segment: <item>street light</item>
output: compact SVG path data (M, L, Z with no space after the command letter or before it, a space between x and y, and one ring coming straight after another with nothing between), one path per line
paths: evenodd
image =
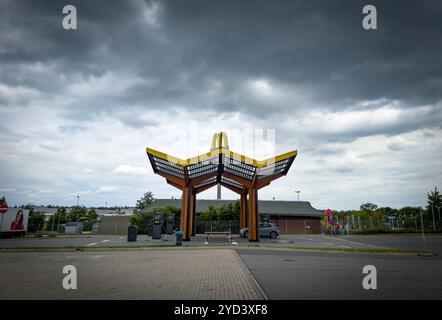
M297 193L297 201L299 201L299 195L301 191L297 190L293 191L296 193Z

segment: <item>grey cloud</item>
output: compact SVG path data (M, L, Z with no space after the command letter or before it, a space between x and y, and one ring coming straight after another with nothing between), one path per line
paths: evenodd
M343 166L335 168L332 170L338 173L349 173L354 171L354 169L350 167L346 167Z
M67 125L65 126L59 126L58 128L59 132L63 133L67 133L69 134L78 132L84 130L88 129L87 128L86 126L74 125Z
M396 142L393 142L389 144L388 143L387 148L391 151L400 151L404 149L404 145L400 143Z
M78 147L74 155L81 159L75 165L65 160L70 166L90 164L80 151L91 152L102 142L100 136L114 138L107 128L96 128L106 119L132 131L178 124L180 114L199 122L204 129L208 119L238 114L244 125L277 129L277 144L283 148L293 145L300 150L298 161L312 162L341 178L352 169L347 166L327 166L326 155L338 157L348 151L346 143L362 137L381 135L387 137L424 129L425 139L434 139L433 129L438 133L441 127L442 45L442 4L432 1L370 1L378 7L379 31L368 32L361 29L362 8L367 1L265 1L247 0L239 1L175 0L158 1L160 8L155 26L143 13L144 4L152 5L153 1L100 1L73 0L68 3L77 6L79 17L79 30L66 31L61 28L61 1L4 0L0 3L0 89L8 88L0 93L0 112L6 121L0 128L0 142L16 153L23 142L49 149L55 146L42 143L49 126L59 134L60 143L65 143L66 148ZM329 115L379 110L390 104L399 111L408 110L407 116L395 121L383 123L374 121L369 125L349 126L340 130L323 130L327 120L320 117L310 121L316 111ZM48 182L39 177L26 177L8 172L0 172L2 180L22 184L37 191ZM98 186L74 176L58 177L73 190L96 190ZM70 144L76 134L99 131L100 135L83 140L92 144L89 150ZM257 80L266 81L276 93L266 96L250 90L249 83ZM36 106L51 113L51 121L40 121L40 127L30 123ZM377 150L368 150L364 156L370 161L378 161L384 156ZM11 119L18 126L36 126L35 130L21 132L9 124ZM400 145L391 142L389 155L401 156ZM33 162L48 163L47 154L32 157ZM23 114L5 112L12 107L20 108ZM417 114L422 106L429 106L426 114ZM154 113L160 113L164 124L154 117ZM436 172L434 162L425 170ZM317 170L308 168L305 173L318 174ZM16 121L28 115L25 122ZM8 159L8 170L14 162Z
M361 11L364 1L319 2L283 1L274 2L262 1L160 1L159 28L150 28L146 23L140 9L141 2L72 1L79 13L79 29L69 33L61 28L61 4L57 1L32 1L20 0L4 2L2 11L2 29L15 31L1 40L8 49L0 54L0 61L10 72L0 75L0 81L16 85L27 85L47 93L62 92L76 74L86 79L90 76L101 76L110 70L144 78L148 77L156 80L156 84L150 87L134 86L113 97L100 97L93 103L82 104L84 108L101 110L121 107L121 100L127 104L145 104L159 109L178 104L190 109L206 108L225 111L239 110L264 117L269 107L247 99L242 86L249 79L264 78L310 93L309 98L301 106L287 102L285 106L278 105L280 111L301 110L318 103L336 109L355 104L360 100L397 99L403 101L402 107L419 103L435 103L441 99L440 85L442 77L441 5L433 2L374 1L379 13L379 31L365 32L361 27ZM16 79L13 75L14 68L36 61L53 67L53 74ZM205 96L212 78L218 79L225 85L215 99ZM65 79L54 83L54 74Z

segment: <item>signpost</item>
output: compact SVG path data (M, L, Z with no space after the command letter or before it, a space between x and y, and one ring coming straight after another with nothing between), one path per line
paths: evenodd
M391 228L394 228L394 221L397 217L394 215L391 214L386 217L389 219Z
M0 213L1 217L0 226L0 235L3 226L3 222L4 216L7 212L8 210L8 205L6 201L3 196L2 200L1 198L0 201Z

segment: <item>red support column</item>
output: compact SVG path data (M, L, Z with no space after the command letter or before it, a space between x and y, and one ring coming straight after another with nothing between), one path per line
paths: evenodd
M245 228L247 225L247 216L246 218L247 212L247 194L245 193L241 193L240 202L240 229Z
M189 200L188 215L189 225L188 229L189 233L189 238L190 240L190 236L194 236L195 234L195 206L196 196L195 191L193 187L190 187L189 194Z
M196 193L194 189L193 196L193 206L192 211L193 217L193 221L192 236L195 236L196 234Z
M259 220L258 213L258 202L257 197L258 199L257 189L253 188L249 189L249 208L248 221L248 237L249 241L257 242L259 239L258 218Z
M183 188L182 199L181 217L180 222L180 231L184 232L183 238L184 242L190 240L189 223L189 205L190 189L187 185Z

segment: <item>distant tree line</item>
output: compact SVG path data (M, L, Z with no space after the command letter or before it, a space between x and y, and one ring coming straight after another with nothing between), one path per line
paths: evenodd
M84 231L91 231L93 224L98 222L98 216L96 213L95 209L89 209L84 206L74 206L69 208L63 207L58 207L57 212L49 217L48 221L45 220L45 213L35 210L35 206L30 203L27 204L20 207L29 210L28 228L28 232L45 231L60 231L59 227L69 222L82 222L84 227Z
M435 186L435 189L427 193L427 205L425 208L408 206L397 209L389 207L379 207L375 204L371 203L365 203L360 206L359 210L352 210L336 211L335 214L338 218L340 224L343 225L349 222L349 220L355 218L366 222L366 226L370 226L370 229L381 229L388 220L389 222L389 216L400 221L399 226L407 226L411 228L413 227L421 226L421 211L425 229L442 229L442 222L440 216L440 211L442 211L442 197Z
M179 229L179 225L181 213L181 209L173 206L169 206L164 208L155 207L154 202L155 200L153 194L149 191L142 196L137 202L135 207L134 214L130 219L130 224L138 226L138 233L146 233L148 228L152 223L154 212L162 212L164 215L164 224L166 224L167 218L170 213L175 214L175 224ZM239 220L240 210L240 204L238 200L217 208L209 206L207 210L201 213L197 212L197 221L230 221Z

